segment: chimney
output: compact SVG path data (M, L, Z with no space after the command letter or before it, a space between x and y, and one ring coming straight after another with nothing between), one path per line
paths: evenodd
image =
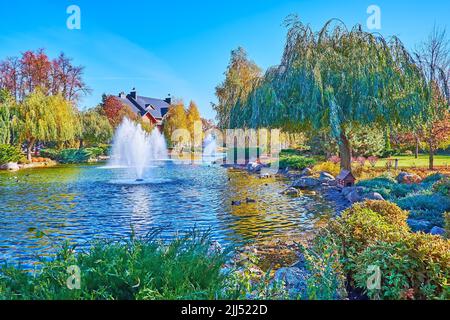
M170 105L172 104L172 99L170 93L169 95L164 101Z
M120 92L122 93L119 93L119 98L124 99L126 96L124 92Z
M137 92L135 88L134 87L130 93L130 96L135 100L137 100Z

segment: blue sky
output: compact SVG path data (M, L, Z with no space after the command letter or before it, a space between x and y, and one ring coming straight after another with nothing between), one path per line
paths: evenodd
M14 55L29 49L45 48L52 58L62 51L74 59L74 63L85 66L85 80L94 92L80 103L81 108L92 107L99 103L102 93L116 94L136 87L140 95L165 98L168 93L188 101L192 99L198 103L203 116L207 118L215 118L209 102L215 102L214 87L223 80L223 73L228 63L230 51L238 46L243 46L254 61L264 69L279 63L283 48L286 31L282 25L283 18L292 13L297 13L304 22L309 23L316 29L323 25L329 18L339 18L349 25L360 23L365 27L368 16L366 9L373 3L381 8L382 35L398 35L409 48L413 48L421 41L425 39L435 24L449 29L450 2L446 0L411 1L403 0L389 1L385 0L297 1L269 0L151 1L102 1L72 0L7 1L2 6L5 10L0 11L0 59ZM66 26L66 7L75 4L81 8L81 30L68 30Z

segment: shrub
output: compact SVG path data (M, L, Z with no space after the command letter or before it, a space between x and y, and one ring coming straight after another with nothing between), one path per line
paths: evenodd
M0 145L0 165L2 165L11 162L18 162L22 157L22 155L20 151L17 147L5 144L1 144L3 145Z
M367 161L368 160L364 157L358 157L357 159L356 157L356 162L361 166L365 166L365 165Z
M430 175L424 179L423 179L422 183L427 184L433 184L445 178L445 175L444 175L440 173L436 173L431 175Z
M58 161L64 164L86 163L87 162L92 158L92 154L86 149L64 149L59 153L58 157Z
M97 158L105 154L105 150L103 148L97 147L92 147L88 148L83 149L92 156L90 157Z
M290 156L288 157L280 157L279 167L282 169L286 169L287 168L297 170L302 170L308 167L312 166L317 162L313 159L301 156Z
M339 164L341 162L341 158L337 156L333 156L331 157L330 157L328 161L333 163L335 164Z
M439 237L420 233L410 233L405 223L406 213L394 205L379 201L370 201L365 203L355 205L343 213L342 217L331 223L330 227L331 235L338 243L340 261L348 277L350 286L362 290L372 299L446 299L450 297L447 280L450 274L450 241ZM368 290L368 271L370 266L380 267L382 274L381 290Z
M76 149L65 149L60 151L53 149L44 149L40 151L41 156L57 161L63 164L67 164L84 163L88 162L91 158L96 158L104 153L104 148L92 147L94 148Z
M446 212L444 215L445 222L446 238L449 239L450 239L450 212Z
M55 149L48 148L40 150L40 155L43 157L51 159L57 161L59 156L59 151L58 151Z
M433 187L433 191L441 194L447 197L449 197L450 195L450 180L447 176L436 183Z
M450 209L450 199L440 194L412 194L396 202L402 209L407 210L424 210L433 211L437 212L441 214Z
M377 243L375 242L389 239L394 240L402 236L407 231L400 227L389 223L388 220L372 210L367 208L363 208L359 209L353 210L352 209L345 211L339 219L330 224L330 230L338 238L343 255L347 259L353 259L363 251L367 246ZM352 268L351 264L346 264L344 267L348 270Z
M280 153L280 155L281 157L286 156L300 156L304 153L300 150L296 149L283 149Z
M330 161L326 162L323 162L314 166L313 169L316 172L327 172L331 174L336 177L337 176L339 175L340 171L340 165L332 162Z
M400 184L392 178L388 177L378 177L373 179L360 181L357 185L368 189L368 191L380 193L383 197L383 198L395 201L399 198L402 198L406 196L411 193L416 192L422 189L420 185L414 184Z
M439 237L420 233L415 234L409 233L399 240L391 242L381 241L367 248L354 259L354 277L356 286L365 290L371 299L376 299L446 299L450 298L447 288L447 280L450 275L450 242ZM379 266L381 271L381 290L367 290L368 266Z
M347 297L347 293L345 287L345 279L340 260L337 252L339 248L335 242L330 238L329 234L322 231L313 241L313 244L309 247L299 245L299 249L304 259L304 266L310 275L307 281L306 291L303 296L311 300L330 300L343 299ZM319 252L322 254L317 254Z
M367 209L371 210L382 216L387 222L392 224L396 226L403 231L410 231L407 222L409 212L405 211L400 208L395 204L387 201L367 201L365 202L356 204L348 210L348 214L358 214L358 212L362 210Z

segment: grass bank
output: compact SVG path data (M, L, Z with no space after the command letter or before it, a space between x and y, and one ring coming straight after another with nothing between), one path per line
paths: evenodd
M399 168L407 168L416 167L420 168L429 166L429 155L419 155L418 160L413 156L393 156L389 159L399 159ZM434 160L434 165L438 167L443 167L450 166L450 155L435 155ZM376 167L381 168L386 168L386 165L389 160L387 159L380 159L376 165Z

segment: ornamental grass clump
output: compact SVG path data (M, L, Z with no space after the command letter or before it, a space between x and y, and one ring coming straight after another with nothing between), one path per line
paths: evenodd
M205 300L224 299L239 300L252 298L265 299L280 299L286 296L285 289L271 284L267 274L256 283L251 276L252 271L247 267L230 266L226 264L230 257L227 251L212 245L209 233L192 232L168 242L156 241L156 232L142 239L137 239L133 236L130 240L117 242L97 242L87 249L75 252L76 248L65 244L52 259L44 259L40 262L38 270L33 272L17 266L3 265L0 269L0 300ZM74 284L71 271L79 270L79 288L69 288L68 284Z
M65 245L52 260L42 261L39 271L34 274L17 267L4 265L0 270L0 300L16 300L114 300L197 299L213 299L221 297L226 279L227 274L221 272L225 259L225 255L219 252L210 252L210 242L208 236L190 235L178 239L166 244L153 240L135 240L113 243L107 243L99 242L86 251L75 252L72 247ZM70 290L67 285L67 280L70 276L67 272L69 266L76 266L80 269L81 285L80 290Z

